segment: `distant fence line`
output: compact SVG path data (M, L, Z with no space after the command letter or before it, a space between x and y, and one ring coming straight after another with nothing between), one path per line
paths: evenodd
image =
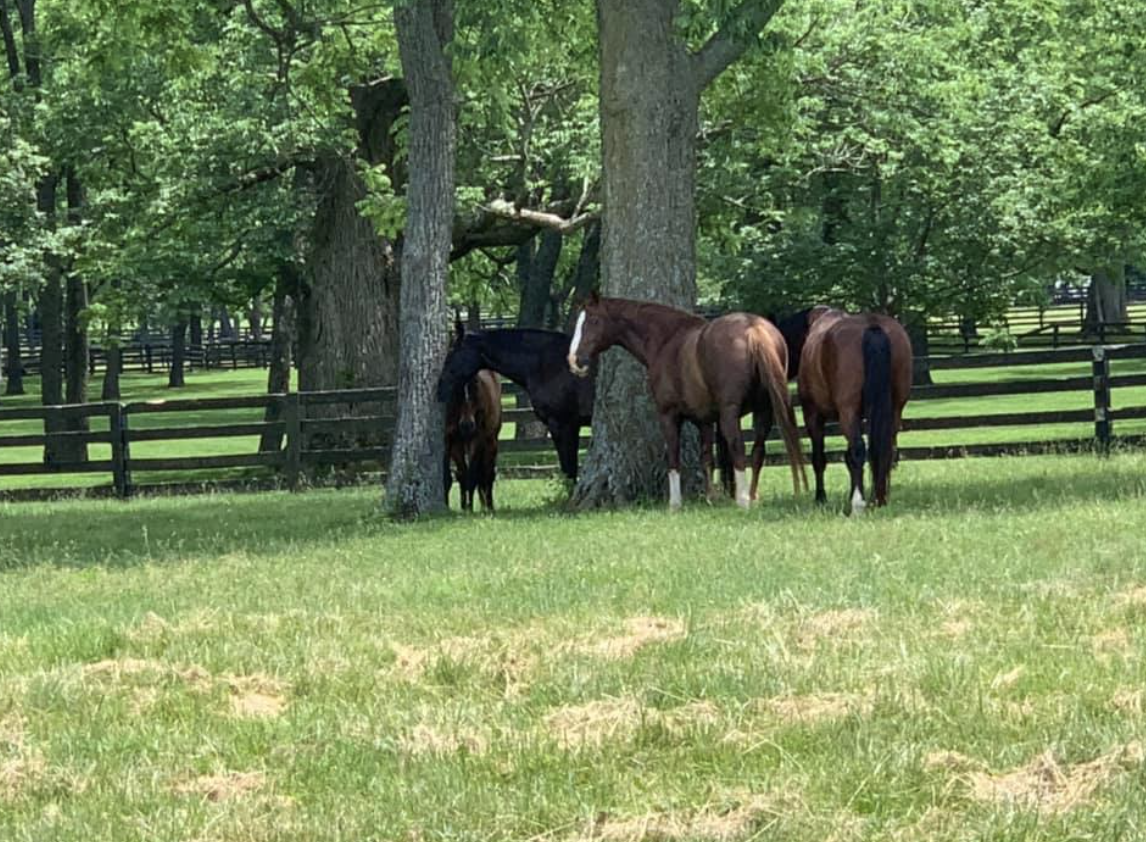
M287 488L299 488L319 466L354 466L360 470L383 470L389 455L396 397L393 389L380 388L197 399L94 403L81 405L0 409L0 434L6 422L43 420L45 433L0 435L0 449L44 446L54 439L109 446L108 457L69 463L34 461L0 463L0 477L84 473L106 474L111 482L102 491L122 498L157 485L139 482L139 475L163 473L187 478L203 470L248 469L261 471L261 477L247 478ZM1056 393L1089 393L1091 406L1081 409L904 418L904 432L1010 427L1038 428L1046 424L1093 423L1093 435L1083 438L1040 438L1016 443L901 446L900 457L908 460L1104 449L1115 443L1142 444L1145 436L1116 436L1117 421L1146 418L1146 405L1112 408L1112 395L1118 389L1146 386L1146 374L1111 375L1111 360L1146 359L1145 344L931 359L933 371L1079 363L1088 365L1087 374L914 387L912 405L934 400ZM143 442L254 437L272 433L281 444L271 451L197 456L137 457L131 447ZM223 424L176 423L136 428L131 419L239 409L258 410L276 419ZM503 439L501 452L529 456L535 464L508 468L503 474L535 475L556 469L549 438ZM66 419L79 417L99 421L104 430L53 432ZM533 417L529 409L506 409L503 420L520 423ZM0 497L38 496L34 491L11 491ZM768 455L768 464L782 464L785 458L778 453ZM829 453L829 459L843 458L841 450ZM508 383L506 393L515 394L519 389ZM368 445L355 444L365 437L373 441ZM587 430L582 444L590 443Z

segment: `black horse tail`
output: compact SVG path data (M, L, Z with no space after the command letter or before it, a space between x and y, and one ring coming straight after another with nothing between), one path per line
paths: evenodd
M862 413L868 422L869 455L877 501L885 499L893 459L894 419L892 404L891 371L891 344L887 333L879 325L871 325L865 330L862 340L863 374Z

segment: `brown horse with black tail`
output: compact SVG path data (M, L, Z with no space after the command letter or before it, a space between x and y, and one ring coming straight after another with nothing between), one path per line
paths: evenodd
M500 381L493 371L481 368L471 377L454 385L446 395L444 488L447 505L451 486L450 462L453 462L460 489L462 510L472 511L475 490L479 495L483 509L494 510L493 492L498 452L498 440L501 428L502 392ZM456 326L456 343L462 340L464 329L459 320Z
M780 322L779 327L799 363L789 372L797 378L800 402L812 448L817 502L826 502L823 478L826 462L824 442L826 422L837 420L848 445L845 459L851 475L851 513L861 515L866 505L863 487L864 461L871 461L875 505L887 504L890 474L893 465L903 409L909 397L912 383L912 345L904 328L890 316L871 313L853 315L825 307L815 307ZM862 426L866 419L869 440L865 449Z
M710 322L697 315L660 304L614 298L600 298L594 293L578 316L568 355L568 365L575 374L586 376L595 357L614 345L622 346L648 369L648 380L667 444L671 509L681 507L680 430L684 419L696 424L701 432L706 483L711 489L713 436L715 423L731 449L737 503L746 509L755 498L764 455L765 440L774 419L780 429L790 461L795 491L807 486L797 428L786 385L787 347L776 327L761 317L743 313L728 314ZM747 485L745 447L739 419L751 410L756 431L751 488Z

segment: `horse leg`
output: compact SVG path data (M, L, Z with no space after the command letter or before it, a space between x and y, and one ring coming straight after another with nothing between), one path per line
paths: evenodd
M770 405L762 409L758 409L753 412L754 437L753 454L753 472L750 490L750 500L755 502L758 498L758 485L766 453L766 441L772 425L773 413Z
M671 511L678 511L682 506L681 482L680 471L680 433L682 421L680 417L673 414L661 413L660 420L663 434L665 439L667 451L669 490L669 505Z
M699 424L701 441L701 453L705 482L705 495L707 502L711 503L715 502L715 491L713 481L714 464L713 459L713 448L715 437L715 426L710 423Z
M443 477L444 501L447 508L449 507L449 496L452 484L452 478L450 460L450 446L447 444L443 459Z
M825 504L827 499L824 484L824 475L826 467L825 436L825 424L822 415L812 407L811 403L806 401L804 405L804 415L807 432L812 445L812 462L816 485L815 499L818 504Z
M561 471L566 478L575 480L577 475L577 428L551 422L547 426L557 454Z
M496 437L484 448L484 463L482 477L484 488L483 504L490 512L494 511L493 489L496 476L496 468L498 448Z
M744 442L740 427L740 408L737 404L723 406L720 411L720 430L726 441L730 452L735 478L735 496L738 507L746 509L750 506L750 497L746 474L746 455Z
M850 412L840 412L840 426L848 445L846 453L846 460L851 479L851 515L862 516L866 507L866 502L864 498L863 481L864 462L866 461L866 449L863 437L862 424L858 416Z

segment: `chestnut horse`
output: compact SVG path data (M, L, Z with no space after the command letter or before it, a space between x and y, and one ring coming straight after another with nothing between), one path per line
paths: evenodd
M887 504L890 477L903 410L909 397L912 381L912 345L904 328L892 317L871 313L851 315L823 306L809 309L779 323L779 327L798 362L794 370L807 431L812 443L812 461L816 482L816 501L826 502L823 478L826 462L824 442L826 422L837 420L848 445L845 459L851 476L851 512L859 516L866 506L863 488L864 461L870 457L874 488L874 503L879 506ZM865 451L862 424L867 421L868 445Z
M453 461L460 489L462 510L472 511L475 489L479 494L483 508L492 511L494 507L493 494L501 419L501 384L495 373L483 368L451 396L447 404L445 429L446 451L444 470L444 487L447 506L451 484L450 462Z
M786 381L787 349L780 332L766 319L746 313L727 314L710 322L697 315L659 304L615 298L600 298L594 293L579 314L568 354L569 368L584 377L596 356L616 344L624 348L647 368L649 385L656 405L668 450L670 508L681 506L680 453L680 430L683 420L693 421L701 432L706 485L711 488L714 422L730 448L734 470L736 503L746 509L756 497L766 438L774 419L781 431L791 465L794 488L799 493L801 478L807 487L802 454ZM747 487L745 447L739 419L751 410L756 434L751 487Z

